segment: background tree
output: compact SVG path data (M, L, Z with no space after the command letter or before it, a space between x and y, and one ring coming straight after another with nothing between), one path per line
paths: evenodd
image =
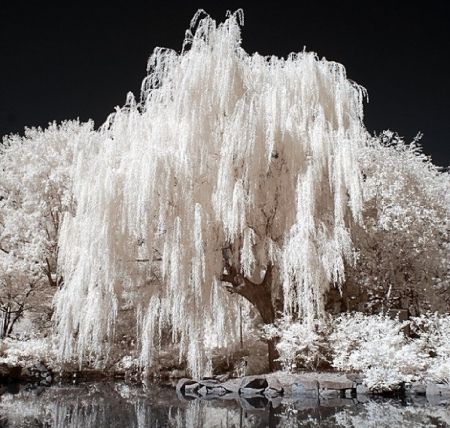
M81 124L77 121L69 121L60 125L52 124L45 130L37 129L27 129L24 137L14 136L5 137L0 149L0 308L2 325L0 334L4 337L12 332L14 325L26 312L49 326L52 312L52 297L58 286L63 282L57 270L57 242L63 212L72 209L71 184L70 178L75 145L92 131L92 123Z
M411 315L418 315L429 310L449 311L450 306L448 296L450 288L450 233L450 177L447 171L441 171L422 153L417 141L408 145L399 137L388 130L372 140L369 146L360 151L360 163L365 174L364 191L364 227L355 227L353 240L358 250L358 263L347 268L347 280L364 289L368 294L368 310L375 313L389 309L408 309Z
M157 48L149 61L149 75L144 81L139 105L130 94L126 105L111 116L95 137L96 143L85 144L76 159L74 181L75 215L66 215L61 229L60 258L65 284L56 297L56 318L62 358L108 355L120 306L128 299L138 310L137 332L141 342L141 363L149 366L158 350L162 330L167 326L194 376L204 373L211 354L207 344L225 345L237 335L238 302L229 293L243 297L257 309L263 323L273 323L283 312L310 323L324 315L324 293L331 284L339 284L344 278L344 261L353 257L349 226L361 220L362 196L358 150L365 145L368 137L362 122L363 89L346 78L344 67L304 52L283 59L246 54L240 47L239 11L218 26L212 18L196 16L180 53ZM271 368L275 356L273 343L269 342Z

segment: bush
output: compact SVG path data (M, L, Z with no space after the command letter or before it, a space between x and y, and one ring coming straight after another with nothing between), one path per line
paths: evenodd
M433 314L429 313L428 314L413 318L411 326L413 331L418 337L417 341L420 341L422 347L429 357L427 363L427 374L429 379L437 382L450 383L450 315L440 315L436 313Z
M413 341L407 338L403 331L410 322L401 322L397 319L391 319L386 315L380 314L373 316L360 313L344 314L335 319L334 329L329 338L333 356L332 366L340 370L347 371L354 370L363 372L365 376L364 382L369 389L374 392L391 391L398 389L403 383L418 380L423 376L426 371L429 356L423 348L423 343L417 340Z
M321 364L330 362L333 367L341 371L360 371L364 377L364 383L372 392L385 392L398 390L406 383L417 381L429 381L450 383L450 315L428 314L402 322L383 314L371 315L356 312L343 314L334 318L332 322L316 321L311 324L299 321L294 321L286 316L276 325L265 326L265 338L278 338L277 348L280 355L279 360L284 370L291 371L301 368L316 370ZM413 338L406 336L404 332L407 327L411 329Z
M270 339L275 337L280 338L276 346L280 356L279 360L284 370L293 371L299 368L304 368L314 370L324 364L328 364L329 350L327 339L329 332L329 326L327 322L319 320L315 320L311 323L298 321L294 321L289 317L284 317L275 325L265 326L265 336Z

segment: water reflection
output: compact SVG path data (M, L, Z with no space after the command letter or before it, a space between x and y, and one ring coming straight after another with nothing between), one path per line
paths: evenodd
M123 384L92 383L72 386L57 386L46 388L11 390L2 394L0 402L0 427L69 427L73 428L124 427L142 428L147 427L237 427L422 427L441 427L450 426L450 409L447 403L429 403L424 397L414 402L402 402L398 400L372 400L362 403L349 399L329 399L319 403L313 399L295 401L286 399L269 402L263 399L246 400L239 397L232 397L227 400L180 400L172 387L150 386L144 389Z

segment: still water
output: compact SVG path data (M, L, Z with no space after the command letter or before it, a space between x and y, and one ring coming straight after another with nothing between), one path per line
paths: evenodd
M262 398L247 400L237 397L233 399L203 401L198 399L189 401L177 396L174 388L152 385L141 387L130 386L123 383L91 383L78 385L31 389L24 388L8 391L0 397L0 427L69 427L73 428L124 427L140 428L147 427L193 427L375 427L450 427L450 404L438 401L430 403L423 397L412 400L386 399L371 400L364 403L349 399L328 399L319 403L314 399L295 401L286 399L269 402Z

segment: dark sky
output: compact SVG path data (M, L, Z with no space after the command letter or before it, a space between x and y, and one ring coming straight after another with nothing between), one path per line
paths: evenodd
M420 131L424 134L422 141L425 153L431 155L435 163L444 166L450 165L450 1L395 2L371 1L348 2L342 1L292 1L296 6L278 1L267 2L229 1L185 1L148 2L142 4L131 1L102 3L96 2L84 7L79 1L49 7L42 1L18 1L2 2L0 9L0 134L23 131L24 126L46 126L47 122L79 117L82 121L92 117L99 126L116 105L123 105L127 91L138 93L141 81L145 75L147 59L156 46L170 47L179 51L190 20L198 8L204 8L214 19L223 20L227 9L244 8L243 47L249 52L286 56L289 52L307 49L345 65L349 77L367 88L370 100L365 109L365 123L370 132L392 129L409 140Z

